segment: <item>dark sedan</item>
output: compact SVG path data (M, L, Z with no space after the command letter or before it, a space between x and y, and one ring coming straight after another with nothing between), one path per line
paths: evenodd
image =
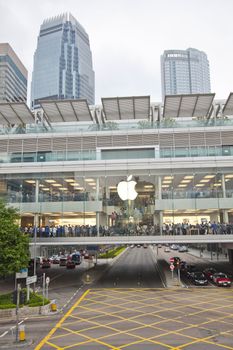
M189 277L193 284L198 285L207 285L208 283L208 281L204 274L201 272L192 272Z

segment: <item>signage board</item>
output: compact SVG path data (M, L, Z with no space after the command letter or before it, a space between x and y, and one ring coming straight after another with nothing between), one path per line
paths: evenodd
M174 258L171 258L169 259L172 264L174 262Z
M27 277L26 281L26 285L29 285L37 282L37 275L35 275L33 276Z
M46 282L45 280L46 284L48 284L50 283L50 277L46 277Z
M170 270L173 271L174 269L174 265L172 263L170 266Z
M16 274L16 279L25 278L29 277L28 276L28 270L26 267L25 269L21 269L19 273L18 271Z

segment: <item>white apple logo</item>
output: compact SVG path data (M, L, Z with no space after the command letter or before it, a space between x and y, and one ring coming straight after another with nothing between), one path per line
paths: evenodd
M117 190L119 197L123 200L135 200L138 194L135 190L135 185L138 184L134 181L131 181L132 177L132 175L130 175L127 179L127 181L121 181L117 186Z

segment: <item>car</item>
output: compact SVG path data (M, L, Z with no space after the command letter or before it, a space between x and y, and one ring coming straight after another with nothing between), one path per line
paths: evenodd
M51 266L51 264L50 259L44 258L42 260L41 267L44 268L50 268Z
M170 252L170 248L169 247L165 247L164 250L164 252Z
M66 266L67 262L67 258L65 257L61 257L59 261L59 266Z
M169 247L173 250L178 250L179 248L180 247L176 244L173 244Z
M162 248L162 245L160 244L159 243L157 247L159 248Z
M185 246L180 246L178 249L179 252L188 252L188 248Z
M231 281L229 277L224 273L220 272L213 274L212 279L213 282L218 286L227 286L225 287L229 286L230 288L231 284Z
M143 248L146 248L144 249L148 248L148 245L147 244L143 244Z
M141 245L139 244L137 244L137 248L141 248Z
M133 244L129 246L131 247L129 248L134 248L134 244Z
M217 273L217 270L215 268L209 267L211 268L206 268L203 272L206 277L210 280L212 280L213 275Z
M204 272L191 272L189 277L193 284L198 285L207 285L208 283L208 281L206 277L203 273Z
M66 268L69 269L74 269L76 265L74 261L70 260L67 260L66 264Z
M195 265L191 264L187 265L186 264L185 270L184 268L183 272L189 279L191 275L191 274L197 272L198 272L197 269L197 267Z

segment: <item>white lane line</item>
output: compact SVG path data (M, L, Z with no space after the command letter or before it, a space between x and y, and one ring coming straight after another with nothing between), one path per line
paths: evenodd
M60 312L64 312L63 311L68 305L77 294L82 288L83 286L82 284L70 298L66 303L60 310Z
M12 326L9 330L4 332L4 333L0 335L0 339L1 338L8 334L8 333L16 328L16 326ZM28 318L27 316L26 318L22 320L17 324L19 325L26 321Z

